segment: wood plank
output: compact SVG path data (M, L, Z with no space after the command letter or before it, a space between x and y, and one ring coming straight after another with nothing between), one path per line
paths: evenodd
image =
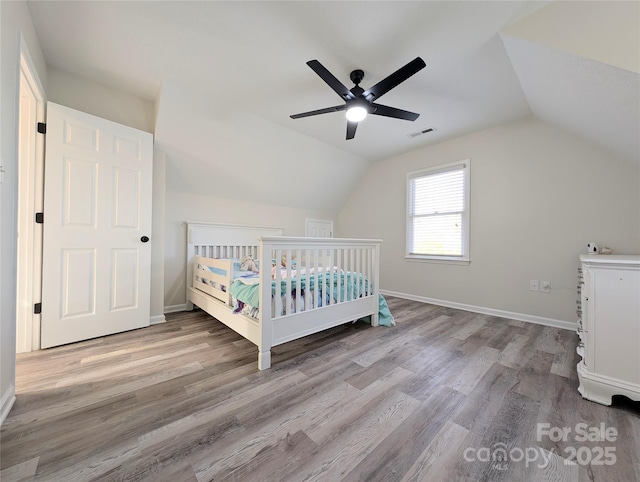
M6 468L0 471L0 480L7 482L14 482L28 480L32 479L35 476L38 465L39 457L35 457Z
M455 464L459 459L461 448L469 432L465 429L450 421L448 421L420 455L416 461L402 479L402 482L421 482L427 480L448 480L448 466Z
M456 376L445 383L446 385L463 393L468 395L493 364L498 361L500 354L498 350L488 347L483 347L476 353L474 353L463 370Z

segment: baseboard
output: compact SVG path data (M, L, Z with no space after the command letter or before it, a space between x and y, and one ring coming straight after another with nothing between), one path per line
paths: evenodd
M468 311L511 319L532 323L574 331L576 330L576 323L531 315L506 311L490 308L436 299L392 291L380 289L380 293L391 296L442 306Z
M186 303L182 304L166 306L164 308L164 314L171 313L185 311L186 311Z
M0 400L0 425L3 423L10 411L16 399L15 394L15 387L13 383L12 383L3 394Z
M165 323L166 321L164 314L163 315L159 315L151 316L150 319L150 325Z

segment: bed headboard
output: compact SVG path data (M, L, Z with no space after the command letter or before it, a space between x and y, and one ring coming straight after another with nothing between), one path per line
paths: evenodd
M258 252L259 238L263 236L283 236L283 228L212 223L201 223L187 222L186 283L187 290L192 285L193 273L193 260L195 255L212 258L242 258L245 254L250 254L257 258Z

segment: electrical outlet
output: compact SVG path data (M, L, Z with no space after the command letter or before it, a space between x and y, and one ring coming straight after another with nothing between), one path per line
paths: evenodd
M540 281L540 292L549 293L550 293L550 282L548 281Z
M529 289L531 291L539 291L539 281L537 280L530 280Z

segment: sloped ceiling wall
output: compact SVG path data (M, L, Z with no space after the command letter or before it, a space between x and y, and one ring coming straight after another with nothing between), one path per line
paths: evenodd
M532 42L633 72L640 73L640 3L636 1L614 1L562 2L553 3L528 15L501 30L508 35L517 36Z
M536 12L505 29L500 35L533 115L579 136L632 162L640 162L640 2L557 2Z
M640 161L639 118L640 94L640 78L637 73L595 61L507 35L502 35L504 43L534 116L571 132L626 159Z
M205 93L195 92L175 83L165 83L160 98L155 135L156 147L167 153L167 190L309 209L327 212L337 212L345 202L351 188L362 175L369 164L364 159L272 122L249 111L232 106L224 99L213 99Z

